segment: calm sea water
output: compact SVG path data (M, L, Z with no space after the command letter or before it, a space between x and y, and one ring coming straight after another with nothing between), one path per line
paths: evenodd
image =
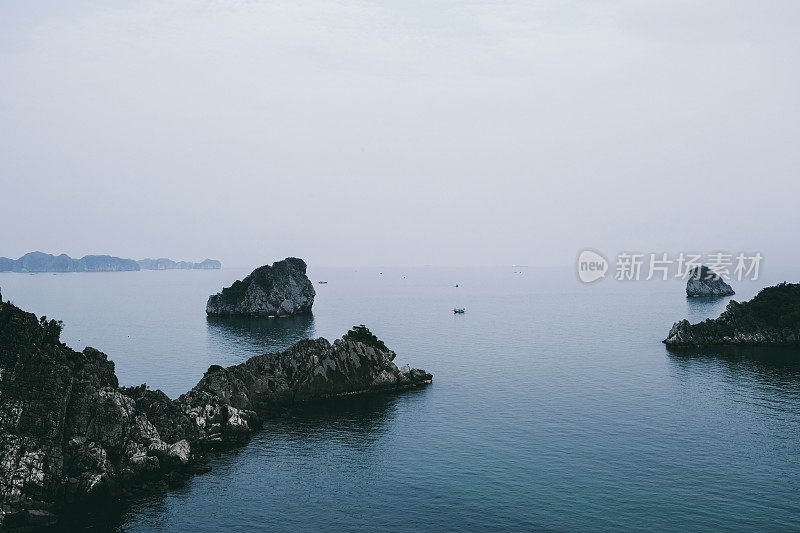
M694 531L800 529L800 358L790 352L669 353L661 342L674 321L686 317L693 321L720 314L728 300L688 301L679 282L624 283L607 280L590 287L578 284L572 272L505 268L465 270L409 269L315 269L310 272L318 293L312 318L210 321L203 313L207 296L248 272L239 270L53 274L0 274L3 297L30 311L65 320L63 339L76 350L89 344L110 354L123 385L146 383L175 397L195 384L210 364L235 365L255 354L282 349L305 336L337 338L353 325L364 323L398 353L397 364L409 363L434 373L432 387L400 394L357 397L303 407L269 423L244 447L212 458L212 472L193 478L184 486L138 497L120 512L86 518L91 528L130 531L310 530L317 531L445 531L486 529L505 531L689 530ZM738 299L746 299L775 278L736 286ZM453 306L466 307L465 315L453 315Z

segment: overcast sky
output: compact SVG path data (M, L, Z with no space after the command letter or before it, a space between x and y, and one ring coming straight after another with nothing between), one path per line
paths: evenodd
M680 1L503 2L457 1L119 2L0 2L0 256L17 257L30 250L69 254L106 253L126 257L217 258L231 266L254 266L295 254L316 265L405 265L572 264L579 249L658 251L762 251L766 263L795 264L800 258L797 236L800 228L800 2Z

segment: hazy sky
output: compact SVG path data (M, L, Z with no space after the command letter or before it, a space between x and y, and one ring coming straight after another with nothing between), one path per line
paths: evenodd
M800 260L797 237L800 221L800 2L681 1L493 2L470 1L108 2L0 2L0 255L17 257L33 249L76 256L90 253L197 260L212 256L229 265L254 266L295 254L316 265L406 265L567 264L586 246L605 251L762 251L766 263L792 264Z

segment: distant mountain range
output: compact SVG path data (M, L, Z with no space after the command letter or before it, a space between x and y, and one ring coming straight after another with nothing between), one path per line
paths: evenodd
M16 260L0 256L0 272L98 272L152 270L183 269L221 269L221 261L207 259L199 263L181 261L177 262L167 258L134 260L104 255L87 255L79 259L75 259L65 254L57 256L36 251L28 253Z
M165 258L153 259L148 258L136 261L140 268L144 270L156 270L179 269L221 269L221 262L217 260L207 259L199 263L183 261L175 261Z

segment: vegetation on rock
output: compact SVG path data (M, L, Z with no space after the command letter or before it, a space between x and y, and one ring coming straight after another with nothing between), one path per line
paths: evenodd
M800 284L781 283L781 284L763 289L753 299L741 303L731 300L726 309L717 319L709 319L696 324L691 324L686 320L675 323L664 341L667 345L682 346L691 346L725 344L750 345L800 345Z

